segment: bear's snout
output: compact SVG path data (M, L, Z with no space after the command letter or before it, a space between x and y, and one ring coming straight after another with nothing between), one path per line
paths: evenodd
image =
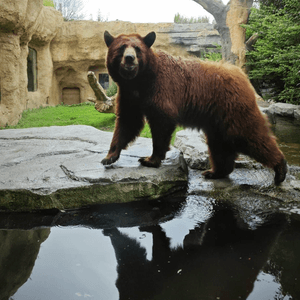
M126 56L125 57L125 63L128 64L132 64L134 62L135 58L135 56L131 54L130 54Z
M135 49L132 47L127 47L124 52L123 55L120 66L120 74L123 78L128 79L133 79L138 73L138 69L139 65Z
M132 66L134 65L138 65L138 62L135 49L132 47L127 47L124 52L121 64L122 64L126 67Z

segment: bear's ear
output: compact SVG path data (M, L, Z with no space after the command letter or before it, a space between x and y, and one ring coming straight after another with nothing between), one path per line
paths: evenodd
M107 46L108 47L111 45L114 40L114 37L107 31L105 31L104 34L104 39Z
M156 33L153 31L149 33L143 38L144 43L150 48L153 44L156 38Z

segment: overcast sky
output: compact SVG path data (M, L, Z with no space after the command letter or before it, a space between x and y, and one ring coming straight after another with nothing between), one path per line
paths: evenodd
M173 22L175 14L179 13L184 16L189 17L209 16L211 23L214 18L198 4L192 0L152 0L148 1L140 0L87 0L86 9L87 16L93 15L93 19L96 20L98 10L100 9L102 16L109 21L119 20L128 21L135 23L148 23L169 22ZM223 0L224 3L229 1Z

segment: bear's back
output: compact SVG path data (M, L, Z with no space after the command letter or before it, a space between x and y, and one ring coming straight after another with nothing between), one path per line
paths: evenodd
M226 62L218 62L206 61L195 58L185 59L187 58L174 57L163 51L159 51L156 53L158 69L158 82L167 86L173 85L173 89L178 93L178 90L184 90L186 94L188 93L191 97L197 99L196 95L199 95L203 101L224 101L224 106L227 101L233 102L235 101L244 102L248 104L254 105L255 101L255 91L245 73L238 67Z

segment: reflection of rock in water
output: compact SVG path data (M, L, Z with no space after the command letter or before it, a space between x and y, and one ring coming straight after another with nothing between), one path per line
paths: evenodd
M31 274L33 268L42 242L46 240L50 233L50 228L43 228L45 229L29 230L28 231L22 230L0 230L0 300L6 300L16 292L27 280Z
M228 300L237 299L246 299L253 289L253 285L258 274L267 261L270 250L285 221L280 215L276 220L255 230L250 230L244 226L240 227L239 222L231 209L223 208L216 211L214 215L206 222L198 225L184 238L183 246L176 249L170 249L170 240L159 225L142 228L141 230L151 232L153 236L153 250L151 262L146 259L146 251L134 240L123 234L117 229L105 230L104 234L110 237L115 252L118 265L118 277L116 284L120 294L120 299L170 299L174 300L179 299L224 299Z
M290 216L288 226L285 227L278 240L272 252L272 254L268 262L264 268L264 272L271 274L276 278L276 282L280 282L282 287L282 294L291 296L292 297L287 299L300 299L300 255L299 257L300 249L300 218L299 215Z
M287 118L276 116L276 124L272 126L272 128L276 136L279 140L278 142L281 150L284 154L290 166L291 165L295 165L300 166L300 140L299 129L300 121L291 118Z

